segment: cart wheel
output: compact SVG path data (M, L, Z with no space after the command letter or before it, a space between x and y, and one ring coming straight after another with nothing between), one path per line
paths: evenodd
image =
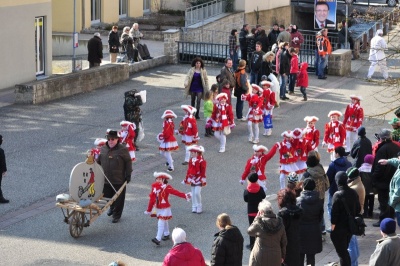
M73 215L71 217L69 224L70 233L72 237L77 238L79 237L83 230L84 225L85 215L83 212L79 212L75 211Z

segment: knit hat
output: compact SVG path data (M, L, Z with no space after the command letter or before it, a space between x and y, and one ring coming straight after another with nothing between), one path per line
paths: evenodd
M400 120L396 117L397 118L393 118L390 122L389 120L388 124L393 125L397 124Z
M347 172L341 171L340 171L336 173L335 178L336 183L338 186L342 186L347 184L347 181L348 177L346 173Z
M357 131L358 135L359 136L365 136L366 134L366 132L365 127L362 126L358 128L358 133Z
M303 183L303 189L305 190L312 191L314 190L316 186L315 181L311 178L306 178Z
M358 177L359 177L359 170L355 167L349 167L351 168L347 169L346 173L348 177L348 180L351 181L352 181Z
M364 158L364 163L367 163L373 165L375 158L373 155L369 154L367 154Z
M101 36L99 32L95 32L94 35L95 36L100 38L100 36Z
M379 138L382 140L390 139L391 137L391 131L388 129L382 129L380 133L379 134Z
M380 224L380 229L383 233L387 234L391 234L395 233L396 229L396 223L394 219L388 218L386 218L382 220Z
M288 184L289 183L291 183L296 184L298 181L298 174L295 172L291 172L287 177Z
M253 173L248 176L248 180L252 183L256 183L258 181L258 177L257 173Z
M184 242L186 242L186 233L183 229L176 227L172 232L172 239L174 244L178 244Z

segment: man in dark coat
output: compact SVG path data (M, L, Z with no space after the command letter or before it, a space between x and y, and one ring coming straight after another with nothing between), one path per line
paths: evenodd
M268 47L268 51L270 51L272 47L272 45L276 44L277 42L277 38L279 34L280 33L278 24L275 23L273 26L273 28L268 35L269 42L270 46Z
M119 52L119 47L120 45L118 31L118 26L113 26L111 31L109 32L108 39L109 49L110 55L110 59L111 63L115 63L116 61L117 55Z
M102 46L102 42L100 37L100 33L96 32L95 34L94 32L94 37L89 40L87 45L88 53L89 68L99 66L102 61L103 57Z
M365 129L362 125L358 130L358 134L359 138L355 141L351 150L350 154L353 159L355 159L353 166L357 167L358 169L363 164L365 156L368 154L372 154L372 144L370 140L366 137L366 131Z
M239 34L239 41L241 53L241 59L245 60L247 66L247 47L246 36L248 35L249 31L249 26L248 24L244 24L242 29L241 30Z
M280 99L282 100L286 100L290 99L286 96L286 87L287 79L290 73L290 67L291 57L292 57L289 51L288 50L288 46L285 46L282 50L280 54L280 63L279 74L281 75L280 94Z
M125 182L129 183L131 179L132 165L131 156L130 158L129 152L125 145L120 144L117 131L110 130L107 136L107 142L101 149L97 162L102 166L104 173L107 178L104 186L103 193L106 198L112 198ZM117 223L120 219L123 211L126 191L126 186L114 202L107 213L108 216L113 216L112 223Z
M340 266L351 266L351 261L350 256L348 250L347 251L352 235L350 231L348 220L348 213L346 209L345 204L346 204L350 214L352 218L361 211L361 207L359 201L358 196L356 191L350 188L347 184L348 177L345 171L340 171L335 175L335 180L338 186L338 191L334 193L333 200L331 218L331 239L337 253L340 259Z
M250 71L250 84L259 84L259 82L261 78L261 71L263 59L263 55L265 54L262 50L262 45L261 43L257 41L256 44L256 49L253 53L249 63L250 63L249 67Z
M378 196L380 214L379 215L379 221L373 224L373 226L378 227L380 226L380 222L385 218L394 218L394 211L392 207L388 205L389 197L389 185L391 180L393 176L396 171L396 168L390 165L382 165L377 162L382 159L388 159L397 157L397 153L400 152L400 147L392 142L391 135L391 131L388 129L383 129L379 134L380 142L377 148L374 163L372 169L372 179L373 187L377 190Z
M234 76L233 67L232 69L233 62L231 58L226 58L225 61L225 66L221 69L220 76L219 92L221 92L222 87L222 83L226 80L229 82L231 93L234 88L236 84L236 81Z
M9 203L9 200L5 199L3 196L1 187L2 179L6 174L7 170L6 161L4 150L0 147L0 203ZM2 145L3 139L2 135L0 135L0 146Z

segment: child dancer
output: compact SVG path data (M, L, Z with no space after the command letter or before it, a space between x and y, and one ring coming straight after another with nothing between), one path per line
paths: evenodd
M204 146L194 145L187 147L190 153L190 159L186 176L182 183L187 184L191 186L192 206L192 213L198 213L198 214L202 213L202 209L201 192L202 187L206 186L206 162L203 157L204 150Z
M174 125L173 118L177 118L176 114L171 110L165 110L161 118L165 119L163 123L163 129L162 133L158 134L157 139L160 143L159 148L160 154L165 157L166 161L167 171L171 172L174 171L173 158L172 160L171 152L179 149L178 144L174 135L175 129L174 131L175 126Z
M193 107L189 105L183 105L180 107L184 110L185 114L185 115L183 119L180 124L179 131L179 133L182 137L182 141L186 146L187 147L189 146L197 143L199 139L198 134L197 123L196 118L192 115L196 112L196 108ZM186 149L185 158L184 163L183 161L182 165L187 165L189 161L190 156L190 152Z
M211 91L207 91L205 94L205 99L203 108L204 112L204 117L206 122L205 127L205 137L210 137L213 135L211 126L208 122L211 118L211 116L213 108L213 95Z
M94 141L94 145L97 147L91 149L91 154L97 162L100 152L101 148L102 147L106 144L107 140L107 139L102 138L98 138Z
M362 126L364 115L363 109L360 105L360 101L362 100L362 96L350 95L351 101L351 102L347 107L344 116L343 124L344 124L346 131L346 152L350 152L352 147L354 143L357 138L357 131L360 126Z
M294 155L295 163L297 169L295 173L297 174L300 179L301 179L304 172L306 172L307 168L306 161L307 161L308 153L311 149L311 145L304 139L303 138L304 131L303 130L299 128L295 128L292 133L293 138L292 139L292 143L294 151Z
M339 121L339 117L343 114L339 111L330 111L328 115L329 119L330 117L330 122L326 123L325 126L324 138L322 143L322 147L323 147L327 144L327 151L332 154L331 155L330 157L331 161L335 161L335 148L340 146L344 146L345 139L346 135L346 131L342 122Z
M170 185L168 185L168 180L172 180L172 176L166 173L160 172L154 172L155 181L151 187L151 191L149 195L149 201L147 209L144 213L149 216L154 207L157 209L158 228L157 232L157 236L150 241L160 246L161 240L166 240L170 239L169 225L168 222L172 218L171 205L169 202L169 195L171 194L190 201L190 193L186 194L175 189Z
M275 92L272 91L271 88L273 85L273 83L266 80L262 80L260 84L261 84L263 91L263 107L264 119L263 117L264 125L264 131L263 135L266 136L270 136L272 133L273 124L272 122L273 110L276 104L276 99Z
M214 132L214 136L220 141L220 147L219 152L224 154L225 150L226 140L226 135L230 134L231 128L235 127L233 113L231 105L227 103L228 97L227 93L220 93L216 96L216 100L218 100L218 103L214 105L212 114L211 119L208 123L212 125L212 128Z
M122 121L120 122L121 130L119 133L120 137L120 143L125 144L128 149L132 162L136 160L135 156L135 152L136 148L135 147L134 142L136 126L134 123L127 121Z
M255 144L259 144L259 123L263 120L262 116L263 112L262 108L263 102L262 94L264 90L256 84L252 84L252 93L241 96L242 101L248 101L249 105L249 110L247 116L248 121L249 141ZM254 135L253 132L253 126L254 128Z
M318 151L319 141L320 136L320 132L319 130L315 128L315 124L319 119L318 117L314 116L306 116L304 119L304 120L307 124L305 129L304 130L304 135L303 137L306 141L310 145L312 150L314 150Z
M301 101L307 101L307 96L306 89L308 86L308 73L307 71L308 67L308 63L306 62L302 62L300 65L300 71L297 78L297 86L301 87L300 88L301 93L303 94L303 100Z
M267 153L269 149L262 145L256 146L258 145L253 145L254 152L253 156L249 158L247 162L243 173L240 182L242 184L244 183L246 178L252 173L256 173L258 176L258 182L265 192L267 190L266 183L267 178L265 174L265 170L267 162L271 159L276 152L277 147L274 145L269 153Z

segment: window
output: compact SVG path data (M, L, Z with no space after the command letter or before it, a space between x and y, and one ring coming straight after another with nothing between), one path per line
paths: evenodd
M146 14L146 12L150 12L151 4L151 0L143 0L143 10Z
M44 44L45 44L44 39L44 17L35 17L35 49L36 69L36 75L42 75L44 74L45 64L45 58L44 53L45 49Z
M129 0L119 0L119 17L127 17L128 11L128 5L127 1Z
M101 14L101 0L91 0L91 23L93 24L98 23L100 22Z

